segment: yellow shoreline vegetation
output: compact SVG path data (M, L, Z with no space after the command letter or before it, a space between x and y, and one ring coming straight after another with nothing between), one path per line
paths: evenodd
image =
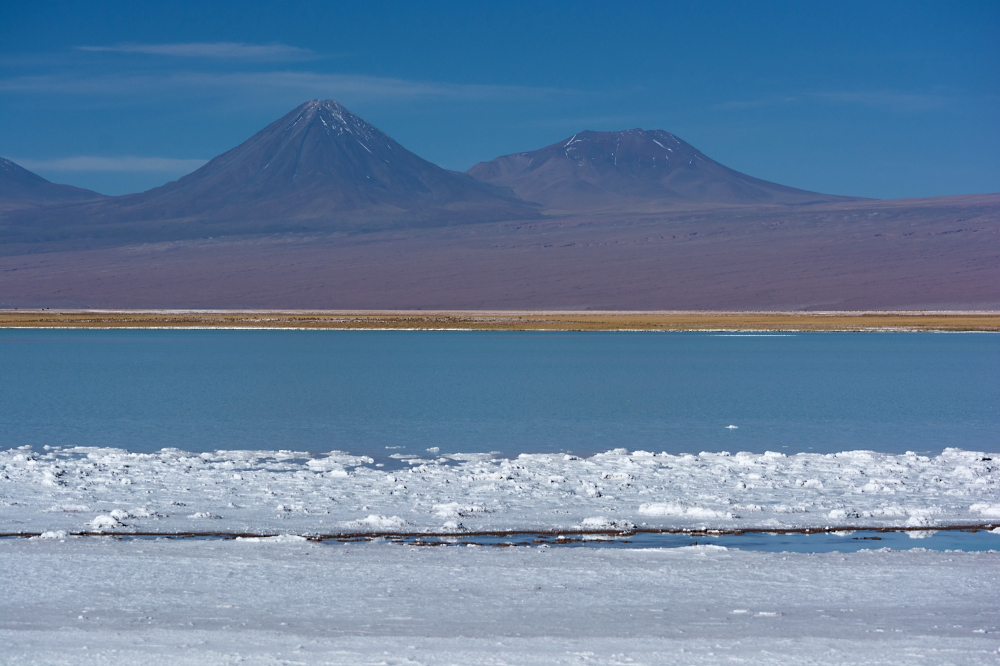
M206 328L341 329L512 330L607 331L624 330L647 331L881 331L886 330L925 331L1000 331L1000 312L897 311L831 312L730 312L708 311L622 312L614 311L304 311L166 310L97 310L45 309L41 310L0 310L0 328Z

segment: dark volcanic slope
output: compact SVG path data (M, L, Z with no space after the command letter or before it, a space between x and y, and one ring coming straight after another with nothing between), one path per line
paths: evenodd
M0 158L0 207L6 208L27 207L42 205L63 203L102 198L100 194L89 190L53 183L5 158Z
M534 151L503 156L474 166L467 173L485 182L510 187L522 199L543 204L548 211L640 211L666 210L697 204L804 204L851 200L850 198L819 194L780 185L751 177L719 164L676 136L662 130L633 129L619 132L584 131L556 144Z
M510 190L484 183L467 175L445 170L411 153L388 136L333 100L314 100L301 105L242 144L181 179L140 194L110 198L100 203L51 214L23 214L3 220L12 230L6 242L32 242L78 238L109 239L126 242L283 232L369 230L538 217L538 207L518 200Z
M169 209L169 217L208 215L220 218L285 219L315 219L335 221L342 219L395 218L405 213L423 217L451 212L458 218L463 212L478 218L500 219L526 210L508 191L485 185L467 175L445 170L404 149L400 144L333 100L312 100L297 108L240 145L179 180L135 197L135 203Z

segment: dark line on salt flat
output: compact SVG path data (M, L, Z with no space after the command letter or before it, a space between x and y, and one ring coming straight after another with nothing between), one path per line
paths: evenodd
M282 536L301 536L311 541L342 540L346 541L385 538L456 538L479 537L506 537L516 535L528 537L591 536L618 537L623 538L638 534L698 536L738 536L744 534L802 535L825 534L834 534L838 532L864 532L887 533L960 531L976 532L982 530L993 530L997 523L985 523L930 526L838 526L791 528L752 527L733 529L705 529L683 528L665 529L640 527L625 530L565 529L539 530L526 530L520 529L452 532L404 531L348 532L319 534L315 533L302 534L259 532L162 532L116 531L112 532L92 531L66 532L67 536L81 537L90 536L236 539L241 538L270 538ZM42 532L10 532L0 534L0 538L31 538L40 536Z

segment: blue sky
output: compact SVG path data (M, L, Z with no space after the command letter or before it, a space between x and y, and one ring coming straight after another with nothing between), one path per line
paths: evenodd
M423 157L450 169L464 170L481 160L549 145L580 130L661 129L673 132L724 164L758 177L821 192L888 198L1000 191L1000 2L655 2L649 3L385 2L35 2L0 1L0 153L53 180L116 194L146 189L176 178L235 145L308 98L335 98Z

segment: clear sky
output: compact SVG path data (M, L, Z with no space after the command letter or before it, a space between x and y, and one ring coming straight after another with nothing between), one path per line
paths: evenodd
M141 190L172 180L242 141L301 102L313 98L335 98L422 157L457 171L498 155L541 148L582 130L663 129L674 133L726 165L758 177L821 192L888 198L1000 191L1000 2L649 2L254 2L250 1L62 2L0 0L0 153L53 180L116 194Z

